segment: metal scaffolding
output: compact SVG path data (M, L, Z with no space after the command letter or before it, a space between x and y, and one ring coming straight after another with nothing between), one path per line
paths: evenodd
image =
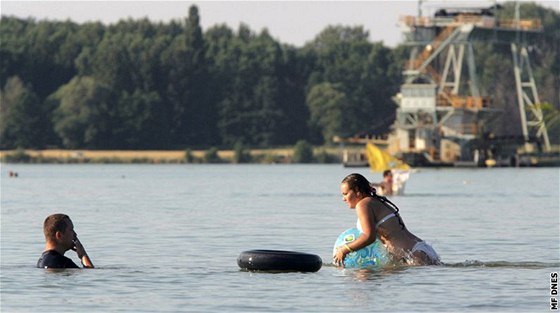
M421 154L430 162L477 161L478 153L469 150L468 143L480 135L486 122L498 115L499 111L493 108L491 98L482 96L478 84L473 42L506 43L511 45L516 85L523 132L527 150L529 146L529 137L536 136L544 142L545 149L549 150L550 146L534 78L531 70L527 46L543 31L539 20L497 20L492 9L440 9L433 17L417 16L406 16L401 18L401 25L407 44L412 47L409 60L404 73L405 81L399 94L395 97L398 104L397 117L393 126L394 132L389 148L392 153L400 152ZM463 73L464 64L468 72Z

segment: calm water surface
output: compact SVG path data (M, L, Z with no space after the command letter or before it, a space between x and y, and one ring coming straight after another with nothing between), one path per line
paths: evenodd
M559 169L422 169L410 177L404 196L391 198L399 206L406 225L415 234L431 243L445 262L444 266L403 268L388 271L345 270L330 266L332 246L339 233L355 224L356 216L340 199L339 181L354 170L378 182L382 175L370 173L368 169L346 169L338 165L3 165L1 169L1 230L0 299L2 312L64 311L69 312L277 312L445 311L549 312L550 274L560 268ZM61 211L70 215L81 240L97 268L92 270L71 270L52 272L33 268L44 247L42 223L46 215ZM239 252L252 249L283 249L319 254L325 264L318 273L254 273L241 271L235 262ZM7 178L9 170L18 172L19 178ZM68 256L78 263L75 253L67 252Z

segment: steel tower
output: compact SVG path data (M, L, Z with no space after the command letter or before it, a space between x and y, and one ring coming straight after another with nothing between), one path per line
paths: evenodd
M543 30L539 20L519 20L518 13L515 20L497 20L496 15L497 5L489 8L444 8L437 10L433 16L422 16L419 3L419 16L405 16L400 18L400 23L406 44L411 46L410 56L404 71L404 82L395 98L398 105L396 121L393 126L394 132L389 139L389 151L394 154L399 152L415 156L407 161L414 164L420 160L431 164L464 162L479 163L479 150L471 150L468 143L480 135L489 120L499 115L500 111L493 108L491 97L481 95L479 88L473 42L479 41L511 45L517 98L526 150L530 150L529 136L538 137L544 144L546 150L551 149L546 128L540 106L540 102L530 64L528 48Z

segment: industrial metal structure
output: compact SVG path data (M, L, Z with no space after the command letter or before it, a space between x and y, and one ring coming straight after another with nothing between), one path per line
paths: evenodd
M407 163L414 165L452 165L465 164L480 165L483 160L482 156L485 152L472 148L471 141L480 136L491 119L502 113L493 106L492 98L481 94L478 83L473 42L482 41L492 44L496 43L507 44L511 46L518 105L521 119L525 150L529 152L532 148L528 143L530 138L537 138L544 146L544 150L550 150L550 145L546 127L540 107L540 102L529 59L528 48L542 31L541 21L516 18L512 20L497 20L496 15L497 5L487 8L444 8L437 10L433 16L421 16L420 2L418 16L407 16L401 17L400 23L406 44L411 46L411 54L404 71L404 82L395 98L398 105L396 120L393 126L393 132L389 137L388 153L401 155Z

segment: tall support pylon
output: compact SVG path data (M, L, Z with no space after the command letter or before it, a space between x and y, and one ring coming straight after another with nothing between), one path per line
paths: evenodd
M530 66L526 47L537 39L543 29L539 19L520 19L518 9L515 20L498 19L495 5L491 12L485 8L462 8L444 7L437 10L433 16L422 16L420 10L418 16L405 16L400 19L406 43L412 47L406 68L403 72L405 80L395 98L398 106L392 141L394 153L401 152L420 160L415 162L449 163L470 161L480 165L476 153L484 153L484 157L498 158L509 157L509 146L497 155L488 149L486 144L495 144L485 140L484 134L491 130L492 120L504 112L493 106L493 99L480 89L473 45L475 42L504 43L511 44L519 107L526 153L531 151L529 142L537 137L543 148L549 151L550 145L535 82ZM495 145L509 145L509 143L498 138ZM473 140L481 138L483 144Z
M541 108L540 100L538 95L535 80L531 68L528 52L526 46L520 46L516 43L511 43L511 47L513 59L514 73L516 85L518 103L522 127L522 133L526 142L525 146L527 150L530 149L528 145L530 132L535 132L535 136L544 142L545 152L551 149L546 126Z
M471 93L473 97L477 97L477 98L481 96L480 91L478 87L479 83L478 82L478 76L476 72L476 67L475 63L474 52L472 42L469 42L467 46L467 61L469 74L469 78L471 82L469 88L470 86Z
M460 93L460 85L462 78L462 68L466 54L467 65L468 69L470 94L474 97L480 97L480 92L478 88L478 82L474 57L474 53L471 42L463 43L452 45L448 48L447 56L443 71L441 75L442 78L439 86L440 90L448 94L459 95Z
M462 69L464 54L464 44L459 44L457 45L450 45L448 49L447 57L443 71L442 78L440 85L440 90L448 94L458 95L459 91L462 73ZM451 76L452 80L450 81L448 76Z

